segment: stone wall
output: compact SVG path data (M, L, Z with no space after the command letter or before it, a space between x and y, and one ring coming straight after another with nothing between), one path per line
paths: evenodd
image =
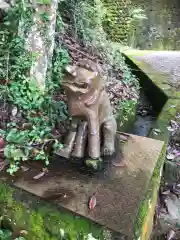
M128 45L132 47L143 49L169 50L180 50L180 0L174 0L171 1L167 0L134 0L133 3L136 7L144 9L147 19L142 21L142 23L138 25L135 29L129 32L129 36Z
M102 0L103 3L106 10L106 16L104 22L104 27L108 35L109 39L110 39L115 42L123 42L125 45L127 42L129 29L130 27L130 18L132 2L131 0L120 0L122 1L116 0Z

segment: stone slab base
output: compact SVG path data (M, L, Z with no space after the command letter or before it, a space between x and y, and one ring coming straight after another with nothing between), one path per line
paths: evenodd
M140 217L147 217L141 214L141 206L145 199L152 179L153 174L158 164L159 159L162 155L162 151L164 142L148 138L132 135L123 146L124 157L127 163L124 168L114 167L109 161L103 172L94 174L86 172L84 168L78 169L77 166L59 159L52 163L47 174L39 180L34 180L32 177L39 173L41 166L33 164L28 172L19 173L18 177L13 179L14 185L44 199L54 203L59 206L69 210L76 214L80 215L97 223L112 231L117 233L122 236L126 236L130 239L135 239L135 233L138 232L136 226L141 229L141 224L137 225L137 221L143 224L144 219L140 219ZM96 198L97 203L93 211L88 208L88 201L93 194ZM7 174L4 174L4 180L8 180ZM146 233L147 237L150 233Z

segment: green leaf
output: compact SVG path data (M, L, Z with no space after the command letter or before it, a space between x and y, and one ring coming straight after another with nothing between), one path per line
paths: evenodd
M51 0L39 0L38 3L39 4L51 4Z
M4 149L4 156L7 158L11 158L11 150L12 146L10 145L6 145Z
M4 229L0 229L0 239L3 240L12 240L12 232L8 230Z
M6 138L6 141L11 142L18 144L25 144L23 143L27 142L29 136L27 135L29 135L29 131L27 130L22 131L15 128L13 128L8 134Z
M14 149L16 150L12 150L11 153L11 157L16 160L20 160L21 159L25 156L22 150L20 149Z
M12 175L16 172L18 171L19 167L19 166L14 164L10 164L10 166L8 170L7 169L8 174L9 172L11 176Z
M27 240L23 237L19 237L14 240Z

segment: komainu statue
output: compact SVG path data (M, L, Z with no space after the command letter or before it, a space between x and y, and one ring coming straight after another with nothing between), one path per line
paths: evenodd
M65 140L64 144L64 148L58 151L58 155L67 158L73 157L80 158L87 157L94 160L98 159L102 156L108 155L112 155L115 150L115 139L117 127L115 119L112 112L112 108L101 76L101 70L98 64L95 63L88 60L82 60L78 65L74 66L67 66L66 69L67 73L63 81L62 85L64 88L67 98L69 114L72 118L71 127L69 132Z

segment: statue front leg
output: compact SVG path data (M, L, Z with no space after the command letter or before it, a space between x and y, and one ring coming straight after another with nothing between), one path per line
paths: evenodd
M77 131L77 127L78 123L79 120L75 118L73 118L71 124L70 129L64 143L64 147L63 148L58 150L57 153L60 156L66 158L70 158L70 155L73 149L74 144L76 136Z
M102 127L103 131L103 142L102 155L107 156L111 156L115 151L115 139L117 128L117 126L115 118L113 116L104 122Z
M88 117L88 154L92 159L96 159L100 158L100 133L99 124L99 120L97 116L97 114L90 114Z
M82 158L84 157L85 149L87 142L87 127L88 123L85 121L81 121L83 122L80 122L76 136L75 142L74 149L72 153L72 155L73 157Z

